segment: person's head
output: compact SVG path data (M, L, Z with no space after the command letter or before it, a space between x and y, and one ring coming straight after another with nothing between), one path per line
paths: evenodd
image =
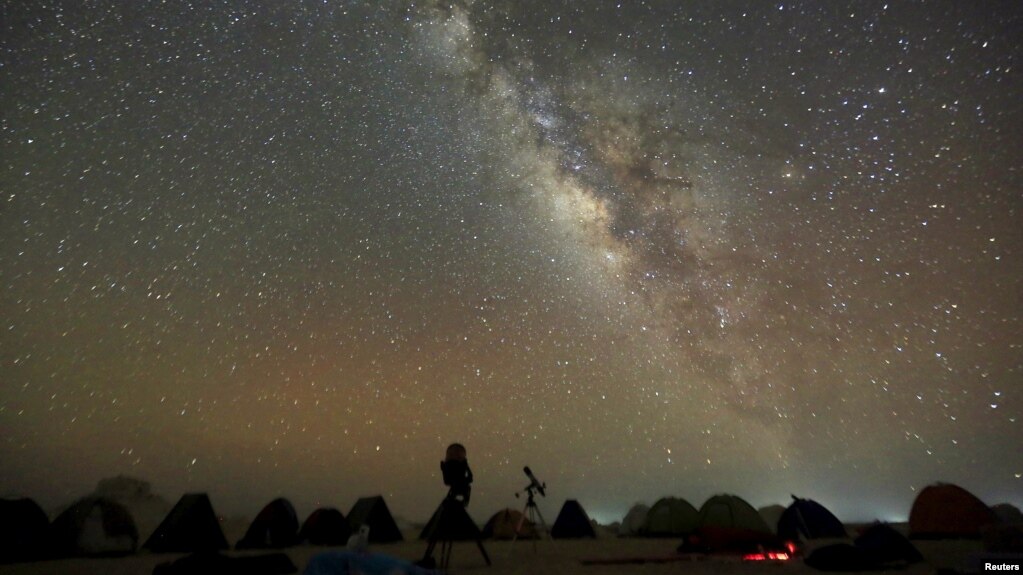
M453 443L447 447L446 454L446 461L465 461L467 458L467 453L465 447L459 443Z

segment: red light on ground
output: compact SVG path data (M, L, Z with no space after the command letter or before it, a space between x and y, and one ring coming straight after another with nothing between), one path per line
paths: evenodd
M790 559L789 553L785 552L762 552L758 553L751 553L743 556L743 561L786 561Z
M788 541L784 544L790 554L795 554L797 550L797 546L794 542Z

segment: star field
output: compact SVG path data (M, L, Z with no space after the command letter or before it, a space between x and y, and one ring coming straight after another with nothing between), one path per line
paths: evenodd
M4 8L0 135L0 490L55 505L87 492L100 478L126 473L144 478L172 501L182 491L209 490L218 509L248 514L283 494L306 512L323 503L346 509L357 497L382 492L397 515L423 520L444 494L437 465L448 442L464 442L476 477L473 514L480 518L511 504L526 464L551 486L551 510L575 497L600 521L619 520L631 503L673 493L698 504L715 492L736 492L757 505L786 501L790 492L819 499L847 520L906 517L916 490L937 480L959 482L986 501L1021 503L1023 309L1020 10L1015 3L508 2L426 2L168 3L35 3Z

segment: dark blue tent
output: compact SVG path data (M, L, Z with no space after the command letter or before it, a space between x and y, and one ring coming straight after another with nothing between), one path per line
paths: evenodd
M349 522L340 511L334 508L319 508L309 515L299 531L299 540L308 542L314 545L326 545L341 546L345 545L351 534Z
M853 545L846 543L837 543L814 549L804 560L804 564L817 570L835 572L856 572L882 569L880 565L867 553Z
M189 552L227 550L229 546L207 494L203 493L184 494L175 506L142 547L155 552Z
M865 530L854 542L855 546L870 553L875 560L884 563L915 563L923 561L923 557L913 544L907 538L885 523L876 523Z
M388 543L404 540L402 535L382 496L360 498L348 513L348 519L352 533L359 531L359 526L366 525L370 528L369 535L369 543Z
M14 500L0 499L0 563L8 563L38 559L42 556L50 523L46 514L34 500L24 498Z
M825 571L860 571L900 569L923 560L919 552L911 542L888 525L879 523L868 528L851 544L839 543L815 549L803 562L814 569Z
M299 532L299 540L308 542L314 545L344 545L352 534L352 529L344 514L332 507L321 507L309 515Z
M551 538L556 539L583 538L596 538L596 534L588 516L577 500L566 500L551 530Z
M795 541L829 538L842 538L847 537L846 529L840 521L825 507L810 499L801 499L793 496L793 501L779 519L777 527L778 536L784 540L796 542Z

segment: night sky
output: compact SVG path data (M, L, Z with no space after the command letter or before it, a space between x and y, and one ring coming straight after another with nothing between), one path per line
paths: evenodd
M790 493L816 498L846 520L905 519L917 490L938 480L960 483L987 502L1023 504L1023 47L1023 8L1016 2L454 1L326 2L4 2L0 79L0 495L34 497L49 509L91 491L99 479L123 473L143 478L172 503L185 491L209 491L219 512L253 515L274 496L288 496L303 515L319 504L347 508L360 496L383 493L395 515L424 520L445 494L438 463L452 440L465 443L476 478L470 511L479 519L516 501L527 464L551 489L540 507L552 521L564 498L576 498L600 521L618 520L633 503L672 494L699 504L712 493L737 492L756 506L787 501Z

